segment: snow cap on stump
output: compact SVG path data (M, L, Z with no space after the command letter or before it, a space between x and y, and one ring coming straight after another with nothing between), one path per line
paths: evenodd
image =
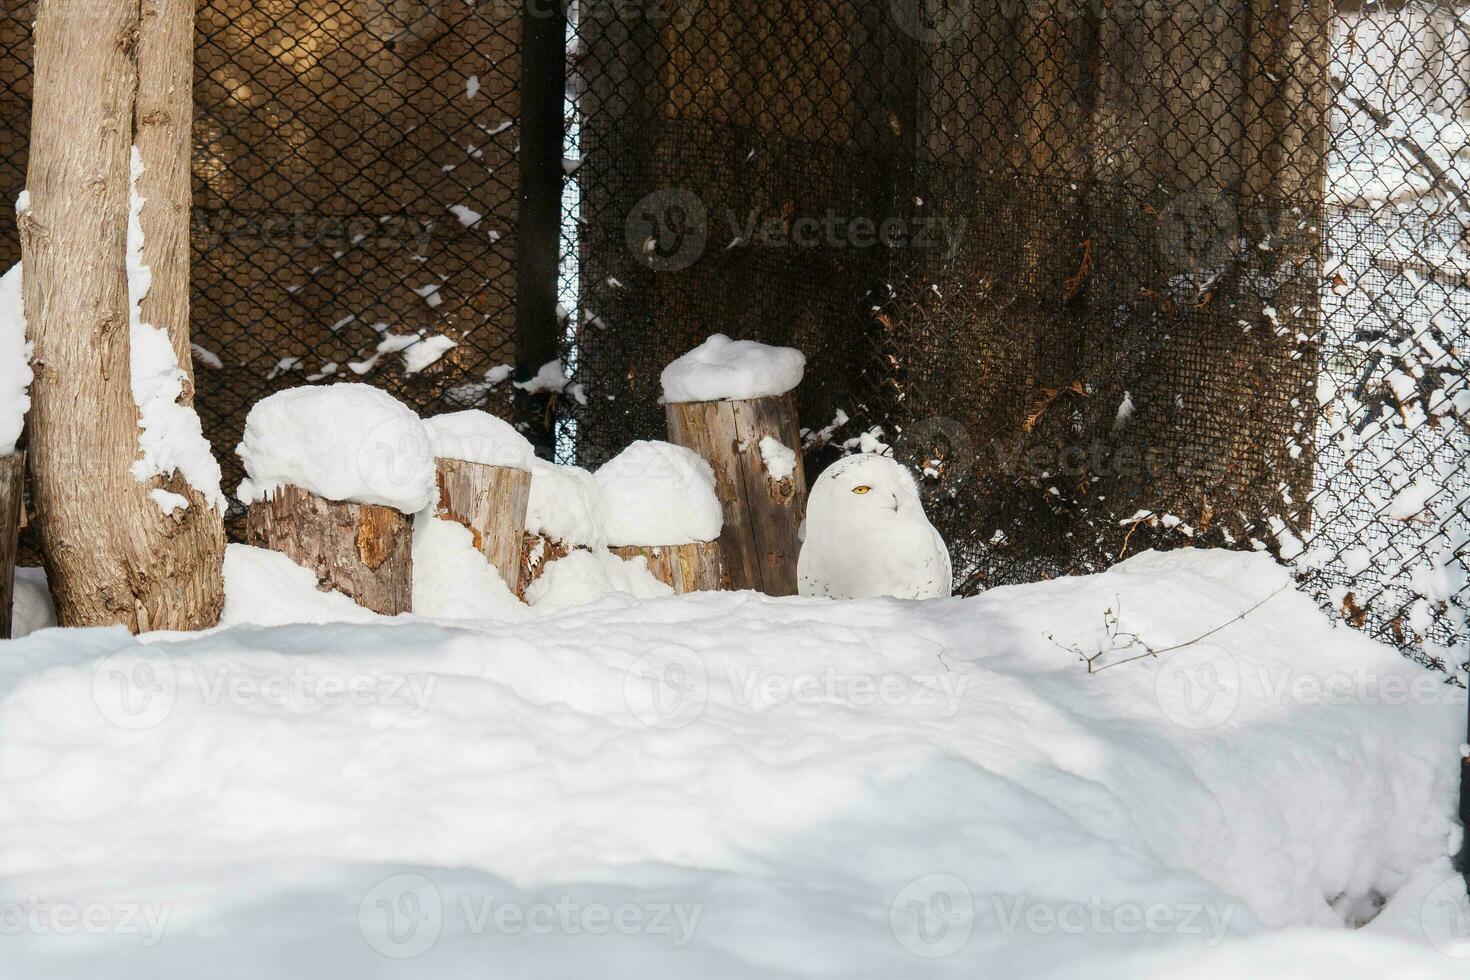
M0 456L7 456L14 452L23 427L24 417L29 407L28 387L32 379L30 364L31 347L27 340L27 324L25 319L22 290L22 267L18 262L0 280Z
M431 504L435 494L435 468L425 425L412 410L382 390L364 384L347 383L324 386L299 387L279 392L256 403L247 417L243 440L237 450L248 475L239 487L239 497L246 505L266 498L282 486L294 485L328 500L383 505L411 515Z
M526 530L572 547L604 548L607 544L606 526L607 512L602 489L591 473L579 467L558 465L534 458L531 468L532 476L526 520Z
M607 541L610 546L667 546L711 541L719 537L723 524L722 508L715 491L715 478L709 463L690 449L664 442L636 441L602 467L595 474L607 506Z
M725 400L743 400L782 395L798 386L804 374L805 356L797 349L771 346L748 340L733 340L724 334L715 334L699 346L669 364L661 374L664 403L680 403Z
M432 417L424 420L433 457L530 471L535 454L531 443L509 423L484 411L468 410Z

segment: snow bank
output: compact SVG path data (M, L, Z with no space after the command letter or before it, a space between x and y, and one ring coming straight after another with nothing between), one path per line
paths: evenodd
M805 356L793 348L774 347L752 341L734 340L723 334L714 334L699 346L669 364L661 374L664 402L673 403L756 398L783 394L797 387L804 376Z
M673 589L653 576L642 557L626 560L610 553L578 550L550 563L540 577L526 589L526 599L539 615L592 603L608 595L619 593L636 598L654 598L674 595Z
M415 517L413 548L413 615L423 617L460 620L517 621L529 618L529 610L515 596L502 578L474 545L474 539L468 528L456 522L437 518L426 510Z
M0 456L12 455L23 428L25 415L30 405L28 387L32 379L30 364L32 346L28 341L22 289L22 265L18 263L0 278Z
M998 589L969 600L821 602L712 592L650 602L606 601L535 622L453 627L412 623L236 630L140 643L119 630L48 631L5 646L0 662L0 904L130 911L131 930L25 929L6 938L6 970L17 976L368 976L1029 977L1463 977L1464 962L1438 950L1441 907L1455 909L1445 864L1466 706L1433 676L1362 635L1330 624L1311 600L1288 589L1244 619L1175 652L1090 674L1060 643L1098 652L1103 610L1159 649L1203 636L1287 582L1264 556L1188 551L1140 556L1103 575ZM1343 926L1376 892L1391 896L1384 929Z
M139 195L136 182L146 170L140 151L134 145L131 158L131 191L126 256L126 265L130 310L130 389L139 413L139 447L141 455L131 466L132 476L139 482L178 474L217 510L224 511L228 504L221 488L222 472L202 431L202 424L193 406L179 403L187 379L167 331L142 321L142 304L152 287L152 274L145 258L146 245L141 217L146 200ZM159 503L166 514L171 507Z
M722 508L715 492L715 479L709 463L692 450L665 442L636 441L596 471L595 476L607 506L607 540L611 546L671 545L711 541L719 536L723 523Z
M223 566L225 601L220 625L275 626L293 624L361 623L384 621L384 617L358 605L344 594L319 588L315 573L278 552L239 544L226 545Z
M507 422L486 412L472 409L433 417L424 420L433 457L452 459L530 471L535 452L529 441Z
M414 412L382 390L362 384L347 383L322 386L293 388L270 395L256 404L247 417L243 440L237 450L248 475L239 487L239 499L248 504L265 498L284 485L298 486L330 500L387 505L410 515L423 509L435 496L435 470L426 429Z
M526 528L530 533L543 535L571 546L582 546L597 549L606 547L606 507L601 488L591 473L579 467L558 465L534 458L531 465L532 479L527 511Z

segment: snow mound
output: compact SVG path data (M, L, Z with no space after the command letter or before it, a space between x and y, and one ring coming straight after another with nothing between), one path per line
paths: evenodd
M439 519L426 510L415 517L413 548L413 615L440 619L500 621L517 621L529 618L529 609L518 600L498 573L475 546L470 530L455 521Z
M661 377L664 402L675 403L756 398L783 394L797 387L802 379L805 365L805 355L792 348L775 347L752 341L734 340L723 334L714 334L699 346L670 363L663 371Z
M221 619L221 626L247 625L272 626L295 624L362 623L387 620L378 614L358 605L344 594L319 588L316 574L279 552L240 544L230 544L226 546L223 566L225 601Z
M432 453L437 458L445 458L530 471L535 452L529 441L509 423L484 411L471 409L432 417L424 420Z
M779 481L787 478L794 474L797 464L797 456L795 451L774 437L766 436L760 440L758 448L768 475L772 480Z
M28 341L22 289L22 265L18 262L0 278L0 456L12 455L23 428L25 415L30 405L28 387L32 380L30 364L32 346Z
M395 508L409 515L420 511L435 498L435 468L426 430L416 413L382 390L360 383L291 388L269 396L254 405L247 417L243 440L237 450L248 476L239 487L240 500L247 504L266 498L282 486L295 485L330 500L377 504Z
M601 488L592 474L581 467L559 465L534 458L531 465L532 479L527 510L526 529L531 533L545 536L571 546L580 546L600 549L607 545L606 529L607 511Z
M526 589L526 600L538 614L554 613L564 609L590 604L610 594L619 593L636 598L655 598L674 595L673 589L653 576L642 557L626 560L610 553L578 550L548 564L541 576Z
M540 620L479 626L392 622L227 630L141 642L120 630L51 630L5 645L0 667L0 895L10 923L30 921L26 908L129 912L130 930L26 929L6 942L8 975L93 977L548 976L838 977L1463 977L1453 938L1456 882L1447 865L1465 710L1463 693L1354 630L1335 626L1264 556L1185 551L1140 556L1102 575L995 589L971 600L827 602L712 592L650 602L608 600ZM1093 653L1118 639L1098 630L1107 609L1152 646L1179 650L1092 673L1061 643ZM1349 928L1376 894L1390 897L1378 920Z
M637 440L597 470L595 476L607 506L607 541L612 546L675 545L711 541L719 536L723 523L722 507L715 493L715 479L709 463L692 450L665 442Z

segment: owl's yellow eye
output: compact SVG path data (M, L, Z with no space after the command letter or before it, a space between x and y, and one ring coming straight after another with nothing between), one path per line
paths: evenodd
M852 492L859 495L867 494L871 490L870 486L863 485L853 488Z

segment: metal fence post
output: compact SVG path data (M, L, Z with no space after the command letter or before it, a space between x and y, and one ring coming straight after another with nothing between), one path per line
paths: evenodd
M520 184L516 266L516 379L523 382L535 376L541 366L559 356L561 325L557 310L557 296L564 171L562 163L565 134L566 48L566 12L561 0L527 0L521 17L522 31L520 94L521 101ZM515 419L543 457L552 457L555 448L548 393L516 390Z

